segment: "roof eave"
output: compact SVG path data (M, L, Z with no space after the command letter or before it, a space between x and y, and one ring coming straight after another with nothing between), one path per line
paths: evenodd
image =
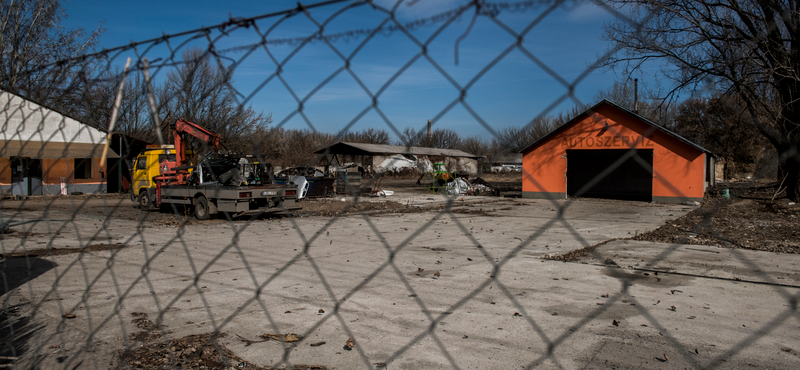
M534 149L568 127L585 118L590 112L594 112L601 106L607 104L612 106L625 112L665 133L694 148L718 158L715 154L691 141L667 129L644 117L608 100L604 99L585 111L528 146L521 150L520 153L524 154Z

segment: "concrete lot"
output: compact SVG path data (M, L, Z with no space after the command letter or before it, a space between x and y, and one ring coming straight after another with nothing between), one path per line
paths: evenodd
M373 368L381 361L390 369L468 368L472 369L541 368L799 368L800 322L797 310L797 256L713 250L720 253L697 251L708 247L660 245L618 240L598 248L596 255L580 263L563 263L540 258L651 230L686 213L692 207L628 202L583 200L571 203L497 198L467 198L455 201L453 210L416 213L353 215L338 218L300 217L231 222L215 220L178 227L76 213L72 222L42 222L18 227L32 233L24 237L12 235L2 238L3 253L23 249L76 247L102 243L126 245L124 249L4 261L7 285L3 298L8 306L19 305L20 318L30 317L27 347L20 364L37 364L42 368L107 368L116 364L116 351L141 345L125 338L138 330L131 322L131 313L140 311L164 326L166 339L218 330L227 336L218 340L247 361L258 365L319 364L340 369ZM307 337L294 345L273 341L246 346L236 335L255 340L263 333L300 333ZM418 205L448 201L442 196L400 195L392 200ZM132 207L132 202L113 200L93 203L92 207ZM70 220L72 212L50 210L46 217L52 220ZM31 210L13 215L16 219L41 217ZM357 340L352 352L342 348L349 336ZM627 267L677 272L655 274ZM624 268L603 266L606 257ZM63 313L74 313L77 318L63 319Z

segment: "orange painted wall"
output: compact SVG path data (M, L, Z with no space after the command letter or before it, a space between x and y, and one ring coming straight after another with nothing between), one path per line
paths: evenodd
M705 163L705 153L643 122L624 111L610 105L601 105L593 113L562 131L545 142L523 154L523 192L566 193L566 149L585 149L589 150L638 148L654 150L653 167L653 197L702 198L704 193ZM607 122L609 127L601 133Z
M0 158L0 185L4 185L9 186L11 185L11 174L12 172L10 166L10 162L9 158Z
M77 184L98 184L106 181L105 177L101 177L101 172L99 167L100 163L100 158L95 158L92 165L93 175L91 179L73 179L72 175L74 168L74 159L43 159L42 166L42 180L44 184L61 184L61 177L67 178L68 183Z
M67 178L69 183L74 184L99 184L105 182L105 178L101 176L101 172L99 167L100 159L94 158L92 167L94 173L92 179L72 179L71 175L73 170L74 163L74 159L42 159L42 182L44 185L51 184L61 184L61 177ZM0 158L0 185L11 185L11 179L10 158Z

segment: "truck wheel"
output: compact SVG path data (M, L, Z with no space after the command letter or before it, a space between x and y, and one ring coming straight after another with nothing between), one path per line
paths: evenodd
M145 210L149 210L152 206L152 204L148 190L144 188L141 188L139 194L138 199L139 201L140 209Z
M195 205L194 211L195 217L199 220L207 220L209 217L209 209L207 197L201 196L195 200Z

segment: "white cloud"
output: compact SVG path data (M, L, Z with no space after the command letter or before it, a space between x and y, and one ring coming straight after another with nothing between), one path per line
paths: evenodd
M587 1L585 2L581 2L574 6L565 8L569 20L573 22L580 22L590 20L596 20L610 16L610 13L605 9L591 2Z

